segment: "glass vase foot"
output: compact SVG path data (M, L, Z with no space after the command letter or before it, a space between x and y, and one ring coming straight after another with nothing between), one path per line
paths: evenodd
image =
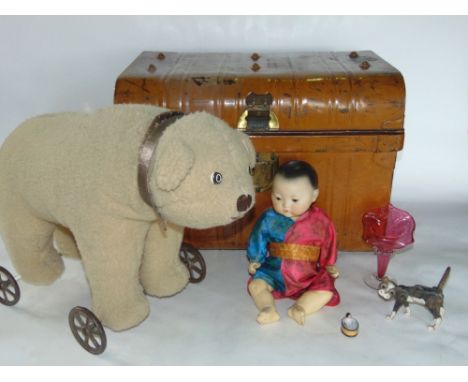
M373 274L369 274L363 278L364 283L369 287L375 290L378 290L381 280L377 275L376 273L371 273Z

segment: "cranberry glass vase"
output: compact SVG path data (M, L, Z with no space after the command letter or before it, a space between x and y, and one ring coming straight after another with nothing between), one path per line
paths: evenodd
M415 221L413 217L406 211L397 208L390 204L389 205L372 210L364 214L362 219L363 225L363 239L373 247L374 252L377 256L377 275L366 279L366 283L370 286L376 288L381 279L385 276L390 260L393 255L395 250L403 249L414 242Z

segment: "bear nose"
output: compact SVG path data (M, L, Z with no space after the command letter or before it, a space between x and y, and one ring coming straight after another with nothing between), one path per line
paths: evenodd
M237 203L237 210L240 212L246 211L250 206L252 202L252 197L249 195L242 195L238 198Z

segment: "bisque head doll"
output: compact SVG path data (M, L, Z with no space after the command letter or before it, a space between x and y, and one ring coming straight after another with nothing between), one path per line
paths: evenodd
M318 181L317 175L314 169L308 163L301 161L292 161L283 165L278 169L273 182L271 198L274 210L279 213L295 220L309 209L319 196Z

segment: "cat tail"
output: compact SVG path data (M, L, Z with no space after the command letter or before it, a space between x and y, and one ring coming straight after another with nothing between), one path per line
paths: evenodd
M450 274L451 269L450 265L449 267L447 267L438 285L437 286L438 289L443 290L448 279Z

